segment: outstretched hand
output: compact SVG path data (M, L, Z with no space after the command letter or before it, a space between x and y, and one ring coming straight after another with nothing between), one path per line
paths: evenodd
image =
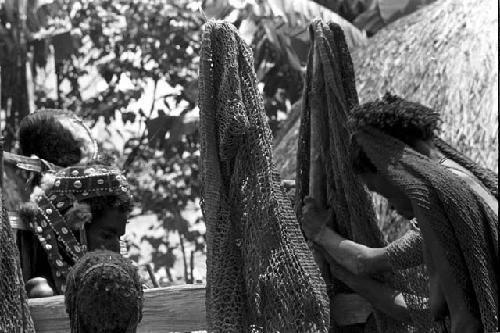
M327 223L330 218L331 214L330 210L318 207L314 199L306 196L302 210L302 228L305 233L307 238L315 242L319 242L319 238L326 227Z

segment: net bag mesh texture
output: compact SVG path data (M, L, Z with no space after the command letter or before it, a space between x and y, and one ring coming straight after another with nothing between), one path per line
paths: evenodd
M86 254L72 267L67 279L67 288L65 294L66 311L70 318L72 333L87 332L103 333L120 332L132 332L142 319L143 297L143 290L137 269L130 260L125 258L118 253L98 250Z
M14 238L8 217L8 214L4 206L1 191L0 192L0 207L1 211L0 232L0 332L23 332L28 333L35 332L33 322L31 318L27 301L27 296L21 272L19 260L19 252L14 242Z
M396 280L396 287L402 290L407 305L410 309L414 326L417 332L425 332L439 330L445 327L449 327L449 321L442 321L438 323L434 323L429 309L428 298L429 291L427 283L429 279L427 271L423 263L423 242L420 230L410 230L404 236L388 245L386 249L388 257L393 268L398 270L398 275L404 277ZM492 171L481 166L460 152L440 138L434 138L434 144L445 157L457 163L468 171L477 178L482 185L489 191L491 195L498 199L498 175ZM419 276L419 280L414 278Z
M355 85L355 78L352 62L343 32L339 26L333 23L327 24L317 20L310 25L311 46L307 68L299 137L297 163L296 212L299 219L304 198L309 195L311 117L312 111L320 114L319 128L315 128L320 138L321 146L321 159L325 170L327 201L333 212L330 227L346 238L370 247L382 247L386 245L381 231L378 226L370 196L352 169L352 160L350 150L350 141L351 135L348 125L349 112L359 103ZM412 325L404 324L393 319L376 310L374 311L377 324L355 327L337 327L332 323L332 332L416 332L429 332L431 324L429 311L425 311L428 293L424 267L421 265L402 272L374 276L372 277L402 292L414 321ZM344 284L326 275L330 303L338 293L353 293ZM419 241L411 233L401 243ZM416 249L414 263L418 263L422 254Z
M419 225L425 222L436 236L446 255L446 260L451 264L456 282L465 294L467 309L481 318L484 331L493 332L498 331L498 286L499 282L498 267L498 217L486 202L469 187L463 180L428 158L417 153L400 141L390 137L375 129L369 127L359 129L356 133L356 140L376 168L388 177L407 194L412 202L418 209L420 216ZM424 242L426 236L424 232L423 236Z
M202 209L207 229L207 295L206 302L208 330L212 332L327 332L329 324L329 305L324 283L301 231L290 202L280 185L280 180L272 161L272 135L264 111L262 98L258 90L252 53L233 26L227 23L209 22L204 26L202 39L199 82L202 190Z

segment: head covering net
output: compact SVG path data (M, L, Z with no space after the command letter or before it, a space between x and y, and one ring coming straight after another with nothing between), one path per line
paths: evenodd
M27 297L20 267L19 254L17 247L14 242L14 236L10 224L7 212L3 204L2 194L0 190L0 209L1 214L0 227L0 332L35 332L27 302Z
M252 53L231 24L210 22L204 26L202 39L199 92L201 143L202 207L207 229L207 318L209 331L238 332L328 332L328 303L323 282L290 205L290 200L285 197L272 161L272 138L257 85Z
M27 301L27 296L21 270L19 259L19 253L15 243L14 234L9 221L8 213L6 209L3 194L3 138L0 138L0 332L35 332L33 323L31 318Z
M117 332L132 333L142 319L143 293L142 285L136 268L131 261L114 252L106 251L96 251L85 254L71 269L67 278L67 286L65 294L66 309L70 319L72 333L86 332L105 333L113 333Z
M376 167L378 172L385 175L405 193L419 210L422 217L418 223L428 223L444 249L447 260L452 267L456 282L465 294L467 308L481 319L484 331L491 332L498 330L498 272L496 268L498 264L498 217L492 210L488 204L461 179L437 163L411 149L402 142L368 126L355 131L355 139L369 159Z

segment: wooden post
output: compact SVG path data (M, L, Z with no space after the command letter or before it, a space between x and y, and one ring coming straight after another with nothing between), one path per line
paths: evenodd
M12 31L15 42L15 53L12 59L5 59L4 66L2 73L2 80L4 80L5 88L4 95L7 100L5 102L7 106L11 100L11 113L6 111L5 128L5 148L11 151L20 120L29 113L28 88L26 62L27 64L27 40L26 36L27 26L26 22L27 18L27 0L6 0L6 7L9 11L8 16L11 20Z
M184 279L186 283L189 283L189 278L188 267L187 258L185 250L184 242L184 238L183 234L179 232L180 243L181 249L183 256L184 275Z
M145 265L146 268L151 280L154 287L154 288L158 288L159 286L158 282L157 281L153 271L152 267L153 266L149 263Z
M195 251L193 250L191 251L190 260L190 279L189 283L191 284L195 283L193 282L195 281L193 271L194 273L194 269Z

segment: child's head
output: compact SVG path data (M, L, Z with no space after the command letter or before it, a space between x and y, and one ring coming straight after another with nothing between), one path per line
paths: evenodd
M65 296L66 310L70 317L71 325L71 332L86 333L124 333L135 332L138 324L142 320L143 290L137 270L133 265L131 261L114 252L106 251L96 251L87 253L73 266L67 278Z

